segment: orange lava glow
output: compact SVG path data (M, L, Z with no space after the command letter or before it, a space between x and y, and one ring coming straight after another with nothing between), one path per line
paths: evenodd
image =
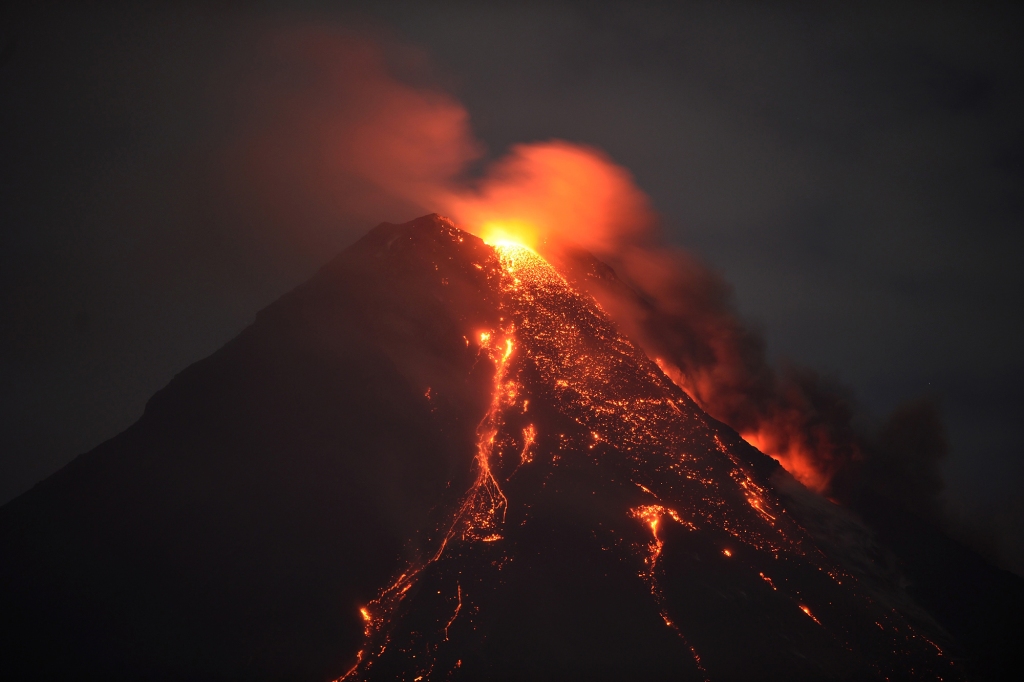
M496 366L491 405L477 429L477 451L475 461L477 472L476 480L460 509L458 518L463 524L462 537L490 542L501 540L501 535L497 531L504 520L507 507L507 500L491 468L491 457L497 433L501 423L501 412L507 400L515 398L514 385L506 381L507 368L513 352L513 339L508 335L496 344L492 334L486 332L481 334L481 344Z
M536 248L539 240L538 230L533 226L524 222L511 220L503 222L487 222L479 228L478 233L484 242L492 246L515 246L528 248L532 250Z
M681 524L681 519L675 511L660 505L646 505L630 510L631 516L642 521L650 527L653 538L652 542L649 546L649 556L645 561L648 565L648 576L653 578L657 560L660 556L664 543L659 537L658 530L662 517L669 516Z
M420 599L413 588L426 571L439 583L434 609L440 609L433 631L416 630L417 654L410 655L408 679L445 679L453 670L450 656L447 671L434 668L441 647L451 647L481 610L477 591L487 589L485 582L454 570L460 557L483 556L495 571L516 558L517 529L531 521L528 497L533 493L522 485L523 476L542 473L545 481L562 471L601 471L600 481L626 500L607 546L647 585L654 608L703 672L701 659L684 634L688 615L671 611L663 589L666 544L708 533L716 534L722 554L730 559L730 571L746 574L755 586L764 581L789 610L794 605L821 627L798 593L789 593L784 572L778 586L753 562L785 560L809 564L840 585L856 580L828 563L757 471L741 457L741 444L734 433L713 421L636 345L623 335L601 308L574 287L518 234L517 241L495 239L493 261L486 263L499 303L500 321L494 328L464 332L476 340L479 357L494 368L489 400L476 427L472 483L431 532L422 555L407 566L371 603L359 610L367 636L347 679L362 678L391 646L395 623L403 617L402 601ZM550 432L551 423L564 423L572 427Z
M449 641L449 630L450 628L458 617L462 607L462 594L461 583L457 587L457 604L453 614L445 626L444 633L445 641Z
M533 455L530 450L531 446L535 443L536 437L536 428L531 424L523 429L523 446L520 457L522 464L527 464L533 461Z
M816 623L820 626L821 624L819 620L811 613L810 609L806 606L801 604L799 607L801 611L802 611Z
M514 350L512 327L499 339L493 332L485 331L478 334L481 350L494 362L495 370L491 404L478 426L475 460L476 476L474 483L464 496L454 516L433 553L412 565L383 590L371 604L381 615L375 618L367 607L359 608L360 614L366 625L365 634L368 644L377 644L372 648L368 647L358 651L356 665L339 680L356 678L371 667L374 661L388 646L387 626L389 617L401 603L423 571L442 557L451 541L457 537L463 541L493 543L504 539L499 531L505 519L508 502L491 468L491 457L500 425L502 412L509 400L514 401L516 393L514 383L507 381L508 366ZM444 628L446 642L448 637L448 630L462 609L462 589L460 584L457 591L458 604L451 619Z

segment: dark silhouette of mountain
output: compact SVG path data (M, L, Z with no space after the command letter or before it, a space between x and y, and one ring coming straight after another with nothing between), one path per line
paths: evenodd
M856 512L872 529L879 543L888 551L906 585L906 592L950 633L966 656L965 664L972 678L982 680L1015 680L1024 668L1024 583L1019 576L991 565L976 552L953 539L933 524L914 514L903 505L881 496L865 494L851 503Z
M943 610L944 570L903 560L907 572L933 576L906 589L904 575L857 517L808 492L728 427L710 418L615 327L599 306L535 253L513 244L491 247L434 214L403 225L381 224L301 286L261 312L253 325L212 356L188 368L152 398L139 422L0 509L0 672L7 679L426 679L603 679L826 680L964 678L979 644L964 629L963 607ZM1020 599L1019 584L1008 578L979 592L983 598ZM957 585L986 580L993 568L964 560Z

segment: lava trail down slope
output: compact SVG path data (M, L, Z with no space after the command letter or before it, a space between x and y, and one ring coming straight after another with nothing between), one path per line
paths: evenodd
M495 368L491 402L477 430L473 485L431 531L425 549L364 609L367 643L349 677L389 679L501 677L535 679L539 677L743 679L882 679L919 674L956 676L941 648L818 548L784 508L769 480L774 463L707 415L609 321L593 300L577 292L550 264L526 246L504 243L479 264L498 303L499 324L466 337ZM451 227L452 240L473 239Z

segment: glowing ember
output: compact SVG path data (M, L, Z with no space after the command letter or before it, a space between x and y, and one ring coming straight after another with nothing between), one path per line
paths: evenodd
M449 640L449 629L457 618L462 608L462 593L461 584L457 586L457 604L453 614L445 626L444 631L445 642Z
M536 439L536 428L531 424L523 429L523 445L520 457L522 464L527 464L533 461L533 456L530 450Z
M802 611L816 623L819 625L821 625L820 621L813 615L808 607L804 605L799 605L800 610Z

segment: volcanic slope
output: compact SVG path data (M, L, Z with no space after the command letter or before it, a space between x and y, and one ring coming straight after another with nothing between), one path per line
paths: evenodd
M376 679L465 677L654 679L668 676L698 679L881 679L919 675L956 676L940 648L815 546L772 491L769 476L777 465L704 413L610 322L593 300L578 293L541 256L518 244L497 244L494 257L480 264L499 303L499 325L477 332L472 340L495 367L491 402L477 430L474 484L426 541L427 550L361 611L367 623L367 644L350 676Z
M959 679L940 636L897 592L856 573L811 537L787 510L773 484L781 474L776 464L705 413L613 325L594 300L578 292L537 253L516 244L487 245L437 215L404 224L379 226L304 285L263 311L252 326L216 354L186 370L152 399L137 425L76 461L0 511L0 617L11 654L3 665L20 677L324 679L694 679L731 680Z

